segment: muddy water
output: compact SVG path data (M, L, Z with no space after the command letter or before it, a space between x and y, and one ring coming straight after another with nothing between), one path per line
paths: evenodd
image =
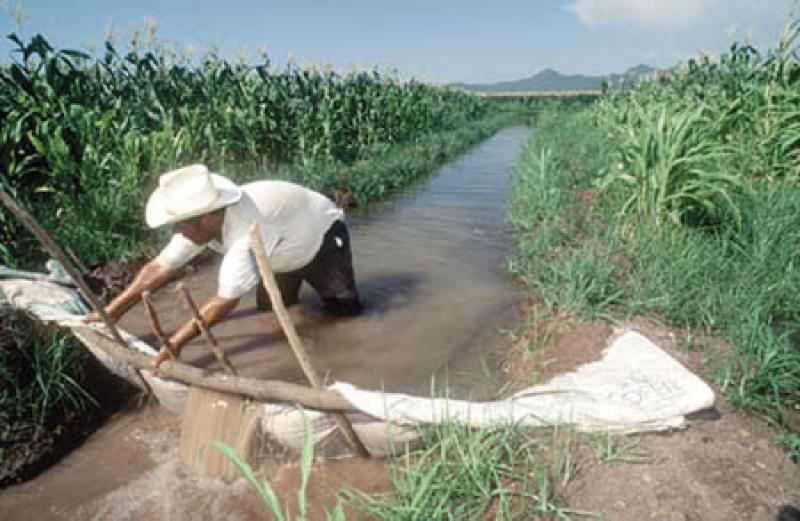
M301 292L301 301L291 313L316 369L330 380L343 380L367 388L428 394L433 381L438 389L447 385L455 395L485 397L495 383L498 350L504 343L498 328L511 322L520 293L505 271L504 262L510 247L504 223L509 168L528 132L524 127L505 130L442 169L436 176L381 206L349 215L356 278L366 311L360 317L344 319L327 315L313 290L306 286ZM232 317L214 327L214 334L240 372L251 376L303 380L276 321L255 312L255 294L245 297ZM156 305L166 331L174 330L189 315L170 287L157 294ZM213 295L216 288L216 260L200 265L197 271L183 279L198 301ZM216 366L203 338L198 338L185 348L181 358L199 366ZM143 311L139 307L128 313L122 325L152 341Z
M504 261L510 247L503 221L509 170L529 130L515 127L501 132L441 170L435 177L375 208L349 215L356 274L366 309L363 315L349 320L327 317L312 290L304 289L300 304L290 310L316 368L330 380L345 380L365 387L426 394L435 380L437 389L449 386L453 395L483 399L498 387L500 358L507 343L499 328L513 324L521 293L505 272ZM162 409L151 408L120 413L79 449L33 481L0 491L0 519L249 519L263 516L263 508L242 479L232 485L185 475L178 460L179 420ZM303 381L276 322L255 313L255 297L250 294L228 320L213 328L216 336L242 374ZM315 465L309 497L314 511L310 519L323 519L323 505L334 506L336 489L345 485L368 491L384 490L390 483L386 462L349 460ZM173 288L166 288L154 296L165 330L171 331L189 316ZM216 263L206 262L182 279L199 302L214 295ZM270 471L277 488L286 497L294 496L297 468L288 465ZM187 346L181 357L192 364L214 367L215 362L199 339ZM154 343L141 307L127 314L122 325Z

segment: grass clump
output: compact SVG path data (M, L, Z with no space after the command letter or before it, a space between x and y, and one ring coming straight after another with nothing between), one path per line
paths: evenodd
M419 449L409 451L392 462L393 491L386 496L366 496L357 492L348 492L345 497L361 512L379 519L525 519L547 516L568 519L570 515L591 515L564 507L561 492L571 479L574 471L574 446L572 437L556 430L551 439L516 425L509 425L483 429L474 429L450 422L425 428Z
M357 518L412 520L531 519L543 516L547 518L570 519L575 516L601 518L595 514L564 507L562 493L574 476L577 458L585 440L568 429L528 429L512 424L476 430L451 421L425 427L418 447L393 457L391 462L392 490L384 494L368 495L356 490L341 491L336 507L326 511L327 520L345 520L345 507ZM297 491L298 514L293 515L288 506L283 505L268 482L259 480L251 467L222 442L212 442L211 446L223 452L237 467L273 517L278 520L305 520L309 514L306 489L312 469L313 443L310 424L307 420L304 424L304 441L300 460L301 481ZM610 452L619 460L641 454L609 436Z
M297 515L293 516L289 508L282 505L281 501L268 481L264 480L259 480L254 471L245 461L241 459L231 447L220 441L214 441L210 443L211 447L223 453L240 472L252 489L257 493L263 504L275 521L281 521L294 519L298 521L307 519L308 507L306 492L312 466L314 453L313 436L310 422L304 415L303 432L303 442L300 461L300 469L301 481L297 493L297 502L298 510ZM345 520L343 512L340 507L327 514L328 521Z

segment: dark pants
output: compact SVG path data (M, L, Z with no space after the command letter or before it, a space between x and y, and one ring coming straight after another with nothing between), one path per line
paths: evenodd
M297 303L301 285L304 280L310 284L321 297L327 309L335 314L353 316L360 312L361 306L355 283L349 234L345 225L340 219L333 223L324 236L321 247L314 257L306 266L294 271L274 274L286 308ZM262 311L271 311L272 307L264 286L260 282L257 293L257 310Z

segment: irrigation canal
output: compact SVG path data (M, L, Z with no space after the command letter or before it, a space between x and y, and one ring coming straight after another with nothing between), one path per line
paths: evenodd
M442 168L436 175L374 207L352 212L349 217L356 277L366 309L361 316L344 320L327 316L312 289L303 288L300 305L292 308L292 315L315 367L330 381L344 380L361 387L427 395L449 387L451 396L486 400L501 382L500 363L508 341L501 329L513 325L517 317L517 305L523 294L504 269L512 245L504 222L510 170L530 130L522 126L504 130ZM0 519L140 516L161 512L187 517L187 511L202 512L225 507L226 517L231 517L230 501L252 509L235 498L250 498L251 491L187 483L188 477L179 477L177 420L164 412L120 414L79 449L33 481L0 491ZM304 381L275 320L271 323L255 312L255 296L245 298L231 318L213 328L215 335L242 375ZM189 316L178 297L169 286L156 294L154 299L165 331L172 331ZM199 302L211 296L216 288L216 263L210 261L182 279ZM211 368L217 363L199 338L183 349L182 360ZM121 325L154 344L142 307L131 309ZM219 496L224 489L229 499Z
M504 268L511 244L504 221L510 168L528 132L526 128L506 129L443 168L435 176L379 206L349 215L356 278L366 311L360 317L343 319L324 314L321 303L311 287L303 286L300 305L292 307L292 316L314 364L329 381L343 380L365 388L428 394L434 379L436 388L449 387L454 394L479 393L493 387L497 348L505 341L497 330L508 322L521 295ZM267 321L255 311L255 296L245 297L231 318L214 327L215 336L241 374L305 382L276 321ZM181 300L169 287L156 294L155 303L166 331L172 331L189 317ZM183 280L199 302L216 292L217 254L214 259ZM182 350L181 358L197 366L216 367L217 363L200 336ZM143 309L135 308L126 315L123 326L154 344Z

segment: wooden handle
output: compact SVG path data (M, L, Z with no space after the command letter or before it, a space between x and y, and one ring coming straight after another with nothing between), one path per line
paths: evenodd
M169 339L163 331L154 306L148 290L143 291L141 296L152 331L162 346L166 347L171 359L176 360L177 358Z
M262 281L269 295L273 309L288 340L291 348L306 378L314 389L320 389L320 380L308 357L305 349L287 312L273 273L269 265L264 249L258 224L254 222L250 229L250 244L256 258ZM369 452L358 437L348 419L341 413L333 413L333 418L358 456L369 457Z
M237 375L237 372L229 360L225 353L220 347L217 341L205 323L199 310L190 294L189 290L185 287L183 283L179 283L178 288L182 293L187 304L193 316L195 322L209 344L210 349L219 362L222 364L226 372L233 376Z

